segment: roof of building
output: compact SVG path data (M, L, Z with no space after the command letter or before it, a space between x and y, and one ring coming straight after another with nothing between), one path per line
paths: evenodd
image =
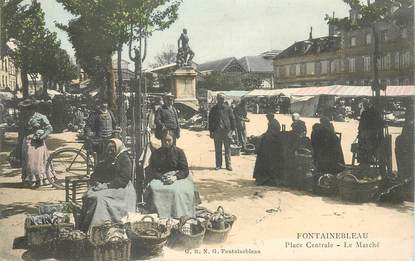
M273 70L272 61L264 58L265 57L259 56L246 56L239 59L239 62L244 68L247 72L273 72Z
M284 58L300 56L317 54L325 52L329 52L334 51L340 49L340 41L341 41L340 37L334 36L327 36L323 37L311 39L298 42L295 43L283 51L274 58L279 59Z
M266 59L272 59L280 53L283 51L280 50L270 50L272 51L267 51L260 54L260 56L264 57Z
M224 72L228 69L233 66L239 67L240 71L244 71L243 67L238 61L235 57L229 57L221 59L212 61L211 61L204 63L198 65L198 69L200 72L211 71Z

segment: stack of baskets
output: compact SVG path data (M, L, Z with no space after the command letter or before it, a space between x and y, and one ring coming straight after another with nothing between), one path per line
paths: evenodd
M378 192L381 181L378 168L369 166L365 167L359 166L349 166L347 169L338 175L338 185L340 197L344 200L356 202L367 202L373 200L375 196Z
M131 241L127 237L125 233L125 229L123 224L117 223L105 223L104 225L98 226L92 228L91 235L90 239L88 240L89 254L87 260L100 261L130 260L131 254Z
M195 218L182 217L177 225L172 228L172 233L170 239L168 243L172 248L185 249L191 249L198 248L202 243L205 235L206 229L204 224L199 220Z
M222 206L217 207L217 211L212 214L206 226L206 233L204 238L204 242L209 244L210 243L222 243L226 241L233 224L236 220L236 216L232 215L226 214Z
M163 251L163 248L166 244L171 231L169 227L165 225L158 223L154 221L153 217L149 216L144 216L141 221L127 224L127 236L131 239L132 253L131 253L133 258L146 257L155 257L161 255Z

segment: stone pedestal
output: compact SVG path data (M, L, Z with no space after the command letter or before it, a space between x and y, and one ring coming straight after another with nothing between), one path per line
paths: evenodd
M173 74L173 85L172 92L175 97L175 102L186 104L196 110L198 109L198 101L196 97L196 71L191 67L183 67L177 69Z

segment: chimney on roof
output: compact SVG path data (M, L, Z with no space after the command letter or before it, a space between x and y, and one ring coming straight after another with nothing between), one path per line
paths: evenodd
M313 30L313 27L310 27L309 40L312 40L313 38L312 34Z

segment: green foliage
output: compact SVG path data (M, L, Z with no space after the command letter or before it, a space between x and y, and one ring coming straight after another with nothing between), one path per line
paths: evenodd
M76 52L76 57L82 68L92 77L94 81L99 83L102 79L107 78L106 84L108 90L115 88L114 83L109 80L108 75L112 73L112 69L110 70L112 54L121 46L131 40L150 36L154 31L163 30L169 27L177 18L177 12L182 0L69 0L57 0L57 2L62 4L66 10L76 16L68 25L58 24L58 27L67 32L70 40ZM110 97L110 103L115 100L115 96ZM115 95L114 91L111 95Z
M342 18L337 18L331 17L326 14L325 19L328 24L337 26L341 30L350 31L348 30L353 30L359 27L368 27L372 26L378 22L388 19L387 12L388 14L388 5L402 6L406 6L413 5L413 1L409 0L388 0L384 2L384 4L371 3L371 4L364 3L360 0L341 0L350 6L353 9L357 10L358 14L356 21L351 21L348 17Z

